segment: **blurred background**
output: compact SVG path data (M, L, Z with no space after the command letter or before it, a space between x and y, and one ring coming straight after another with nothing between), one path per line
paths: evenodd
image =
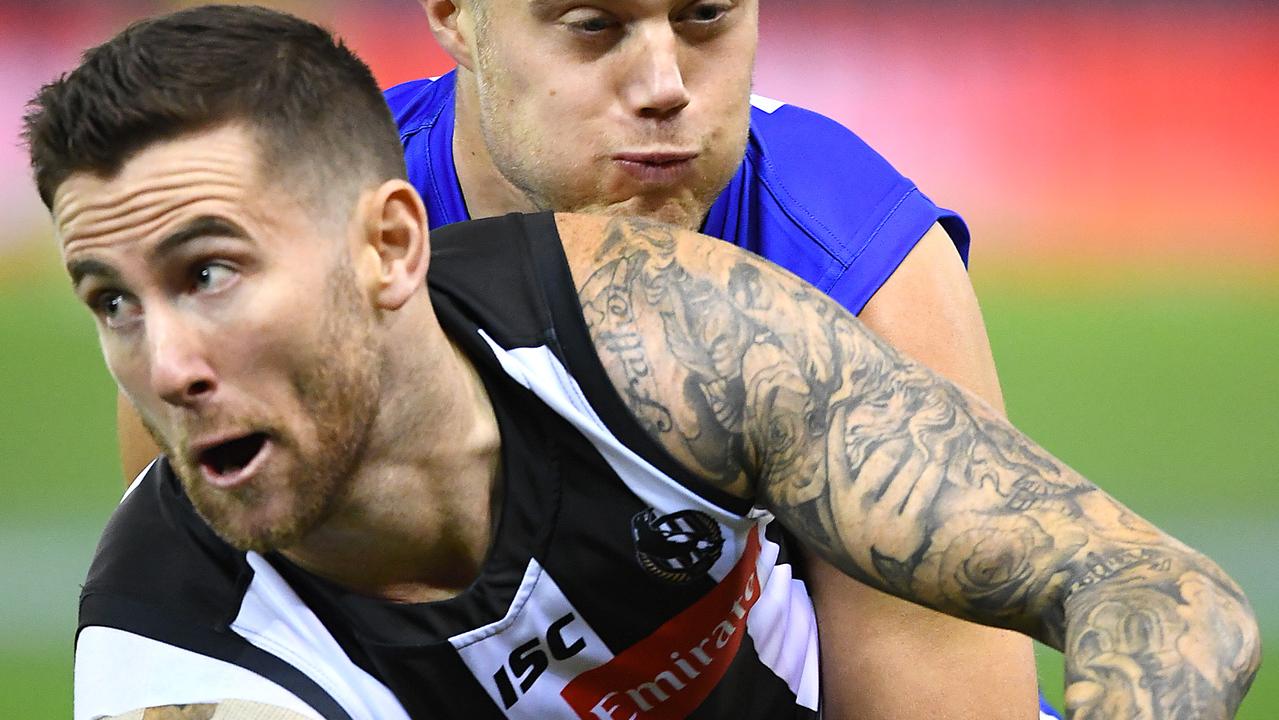
M1279 400L1279 3L1264 1L1091 2L763 0L757 92L824 112L852 127L940 204L961 211L975 235L971 264L1014 423L1141 513L1216 558L1248 590L1272 651L1279 643ZM0 0L0 471L0 718L57 718L70 714L72 641L78 590L97 537L121 490L113 436L114 388L100 361L90 316L76 305L59 266L47 218L32 187L19 134L23 106L41 84L72 67L80 53L135 19L187 3L143 1ZM449 69L412 0L265 2L325 22L357 49L387 85ZM1264 668L1239 717L1263 720L1279 717L1279 670ZM1044 649L1040 674L1049 696L1061 703L1060 660Z

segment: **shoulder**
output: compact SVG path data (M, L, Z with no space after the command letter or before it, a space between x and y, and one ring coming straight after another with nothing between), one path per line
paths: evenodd
M968 232L957 215L934 204L918 187L856 133L828 116L755 95L752 100L750 139L744 164L708 217L704 231L759 254L799 275L855 313L860 310L920 239L935 223L943 223L961 255L967 253Z
M752 501L761 456L755 450L771 431L760 431L771 407L779 403L775 393L792 394L793 378L816 384L829 378L810 379L827 353L818 342L843 326L856 325L856 320L791 274L750 253L696 233L642 219L559 216L559 227L583 314L601 363L613 386L648 434L695 477L726 494Z
M254 699L317 717L309 696L319 696L311 683L294 681L299 673L270 658L230 630L241 610L246 587L253 574L245 554L223 543L196 514L166 460L154 461L132 486L104 529L81 594L75 656L75 685L77 718L116 714L198 698L234 697Z
M247 570L244 555L227 545L199 518L165 459L153 463L135 482L110 519L100 539L82 591L81 612L83 626L98 604L97 596L106 595L179 608L186 613L218 618L236 601L235 582Z
M112 716L106 720L210 720L215 717L219 720L310 720L314 715L301 713L288 709L256 702L239 700L227 700L215 703L206 703L171 705L139 709Z
M903 234L902 241L913 245L935 221L954 215L932 203L914 183L850 128L824 115L793 105L756 96L752 100L751 139L746 163L752 179L765 187L770 200L792 221L833 246L835 252L849 262L879 235ZM893 224L904 226L899 232Z
M860 182L896 182L902 176L888 161L852 130L835 120L819 113L791 104L753 94L751 116L752 149L770 165L761 169L774 173L791 173L799 169L788 164L795 161L810 162L857 171L855 179Z
M430 126L437 121L442 111L452 102L454 86L454 73L449 73L437 78L427 78L410 81L394 86L384 91L384 96L403 137Z

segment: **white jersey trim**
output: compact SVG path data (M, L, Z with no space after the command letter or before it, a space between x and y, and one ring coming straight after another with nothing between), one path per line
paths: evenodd
M495 342L483 329L477 332L488 343L509 376L530 390L584 435L599 452L633 493L651 507L668 513L683 508L695 507L707 513L720 523L738 529L748 528L755 523L754 519L737 515L700 496L667 476L616 438L590 404L580 386L551 350L545 346L506 349Z
M122 502L129 497L140 484L143 479L157 462L160 460L160 456L158 456L147 464L126 489L121 497L120 502Z
M772 114L778 109L787 104L787 103L759 95L753 94L750 97L751 105L760 110L768 114Z
M818 651L815 616L804 582L793 578L790 565L775 565L781 547L763 537L766 525L773 520L769 512L756 508L744 518L721 508L674 481L622 443L613 434L591 406L581 387L548 347L503 349L481 329L479 333L491 347L505 371L578 429L592 443L632 493L654 508L667 513L693 506L735 531L724 538L724 552L708 574L717 580L724 578L741 557L747 530L757 526L762 549L756 567L763 594L748 618L747 629L755 642L759 660L787 684L802 706L816 711L819 703Z
M80 631L77 641L74 676L74 720L95 720L145 708L177 704L212 703L228 699L248 700L286 709L316 720L323 720L322 716L286 689L247 669L155 640L113 628L89 625Z
M253 645L285 661L314 681L356 720L409 720L408 714L388 688L350 660L337 641L274 568L258 553L248 552L245 558L255 573L242 601L240 611L230 628Z
M747 618L747 631L753 640L758 658L789 686L799 705L815 711L819 708L820 692L818 634L815 613L804 581L794 578L791 564L776 564L781 547L766 538L762 524L760 530L761 551L757 563L757 576L768 578L762 587L762 595Z

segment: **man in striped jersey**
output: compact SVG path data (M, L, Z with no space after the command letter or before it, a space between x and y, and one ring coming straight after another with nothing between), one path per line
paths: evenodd
M691 232L635 220L542 214L460 224L427 237L424 205L405 177L394 129L366 69L315 26L259 9L203 8L138 26L89 54L79 70L43 91L27 124L38 187L53 212L72 283L95 315L109 368L167 453L134 486L106 532L83 591L77 653L78 717L237 699L313 717L814 717L820 706L813 610L775 531L780 523L827 562L877 588L970 620L1019 629L1067 651L1068 707L1077 717L1231 717L1257 666L1256 624L1238 587L1209 561L1145 523L1009 427L997 412L884 344L836 304L775 266ZM338 96L342 113L317 111Z
M977 303L965 272L969 235L960 217L939 207L852 132L823 116L749 93L758 22L757 0L603 0L587 3L516 0L422 0L435 39L457 60L458 68L442 77L405 83L386 92L400 129L410 179L424 199L431 227L518 211L550 210L645 215L696 230L760 254L813 284L899 348L999 407L1003 401ZM939 705L953 718L1023 720L1036 716L1036 675L1030 641L1016 634L953 620L873 590L815 556L806 558L803 576L818 607L829 716L895 720L929 720ZM127 481L133 479L159 452L122 397L121 436Z

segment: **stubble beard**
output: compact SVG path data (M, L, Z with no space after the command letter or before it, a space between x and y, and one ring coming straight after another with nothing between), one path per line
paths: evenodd
M363 460L378 408L381 389L378 353L370 311L363 306L352 268L341 264L331 272L326 284L324 320L311 356L299 359L289 379L303 422L309 420L313 430L309 443L283 430L285 423L267 420L276 461L290 459L285 472L252 478L246 486L227 491L205 484L197 459L167 444L151 422L143 420L158 445L164 449L197 513L223 540L237 549L261 553L290 548L335 515L346 503ZM247 519L268 504L277 510L268 522L255 524ZM262 418L254 418L238 426L260 427Z

